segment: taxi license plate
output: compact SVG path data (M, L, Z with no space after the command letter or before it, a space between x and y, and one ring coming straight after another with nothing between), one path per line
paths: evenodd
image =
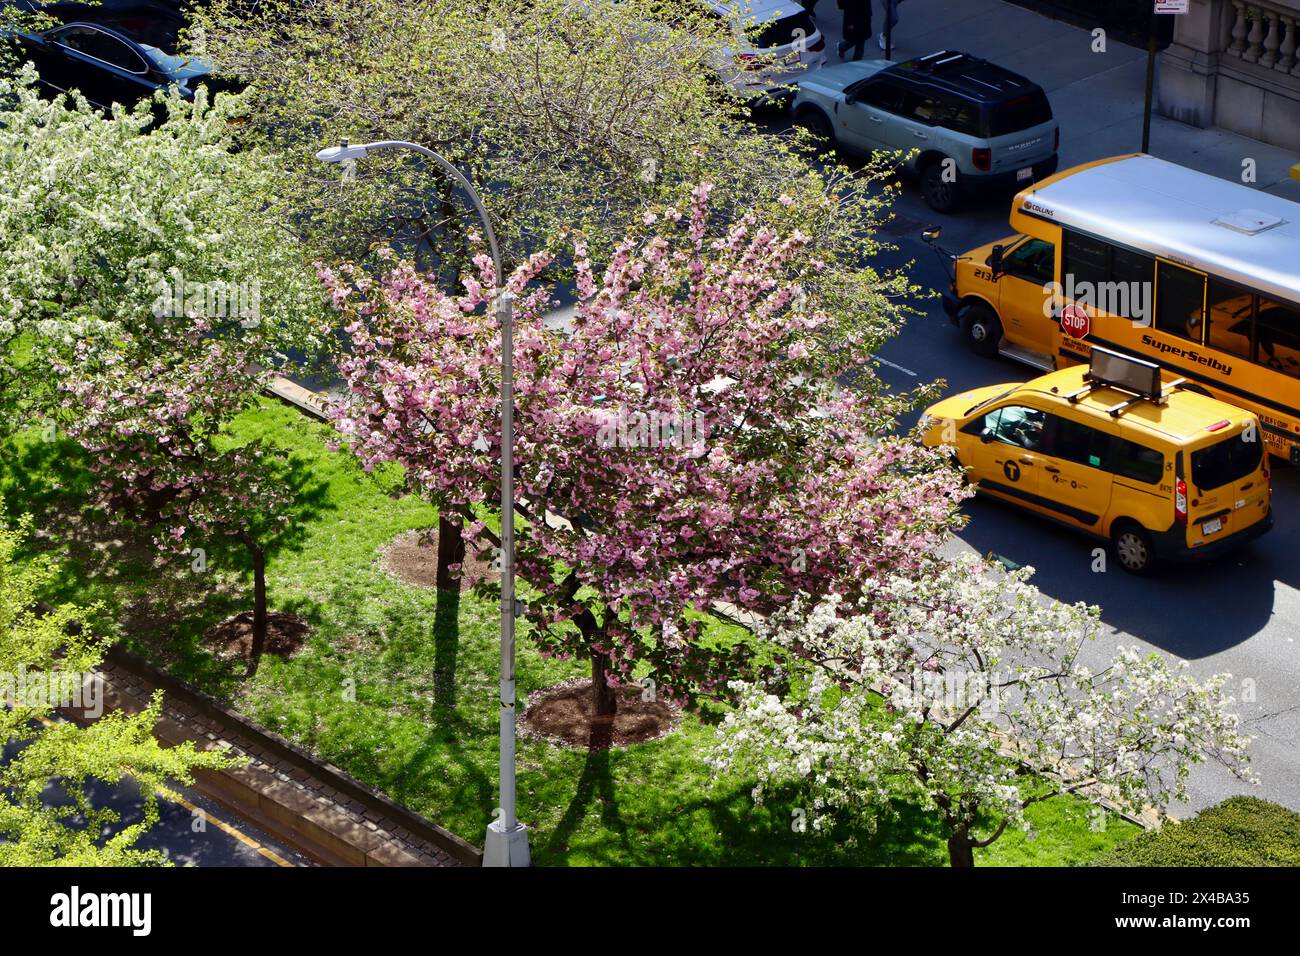
M1033 175L1033 166L1019 169L1016 174L1017 181L1023 181L1030 180Z
M1217 518L1202 523L1202 531L1204 535L1210 535L1219 532L1222 528L1222 520Z

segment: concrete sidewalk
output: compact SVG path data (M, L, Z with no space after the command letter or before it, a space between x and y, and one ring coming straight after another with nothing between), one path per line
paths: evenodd
M1147 53L1107 36L1104 52L1093 52L1094 39L1090 31L999 0L904 0L899 7L899 21L891 36L893 60L898 61L948 48L977 55L1029 77L1046 89L1061 127L1061 168L1140 149ZM1300 182L1289 178L1289 169L1300 157L1283 149L1218 129L1200 129L1157 115L1152 118L1150 153L1209 174L1241 182L1244 160L1254 160L1255 182L1245 184L1300 202ZM818 0L814 14L827 42L827 65L840 62L835 48L842 35L842 14L833 0ZM878 33L886 22L879 0L873 0L873 27ZM884 58L874 38L867 45L865 59Z

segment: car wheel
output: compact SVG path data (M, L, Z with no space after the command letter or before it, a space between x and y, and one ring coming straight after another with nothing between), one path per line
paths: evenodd
M937 160L926 164L921 173L921 189L926 202L935 212L946 213L951 212L959 205L960 195L957 181L947 181L944 176L944 163Z
M833 127L831 121L821 110L814 108L807 108L796 114L795 121L806 129L817 140L819 144L829 149L835 149L837 144Z
M1149 534L1140 526L1132 522L1125 522L1116 528L1111 538L1116 559L1124 570L1137 575L1145 575L1150 573L1156 562L1153 545Z
M995 313L987 305L975 304L968 308L962 320L962 328L966 344L975 353L989 358L997 354L1002 334L1000 321Z

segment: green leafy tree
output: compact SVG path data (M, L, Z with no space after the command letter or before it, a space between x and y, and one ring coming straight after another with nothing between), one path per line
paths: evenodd
M165 749L153 736L153 728L161 715L161 693L140 713L110 712L87 726L56 720L55 705L60 695L47 692L50 687L63 691L79 686L102 660L107 647L77 625L78 620L93 612L66 605L41 614L37 600L57 570L47 559L21 563L16 558L30 524L23 520L14 528L0 526L0 671L7 700L0 710L0 739L8 741L11 753L0 767L0 866L117 866L170 865L160 851L136 849L135 843L158 821L159 791L171 782L190 783L195 769L219 769L232 763L223 753L198 751L191 742ZM92 780L113 784L127 778L140 788L143 819L125 826L116 810L95 805L85 790ZM51 783L63 799L50 799Z

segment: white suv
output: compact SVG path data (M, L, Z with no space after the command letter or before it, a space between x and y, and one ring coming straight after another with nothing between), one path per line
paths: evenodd
M717 69L724 82L740 93L758 100L776 100L789 98L791 84L825 65L825 41L813 17L798 0L706 0L707 8L736 35L736 43L725 51L723 61L717 64Z
M835 148L862 153L903 151L903 168L919 177L925 201L938 212L955 209L964 194L987 189L1019 189L1056 171L1060 132L1044 90L1026 78L982 59L958 52L942 51L898 64L884 60L851 62L827 67L799 81L791 105L794 119Z

